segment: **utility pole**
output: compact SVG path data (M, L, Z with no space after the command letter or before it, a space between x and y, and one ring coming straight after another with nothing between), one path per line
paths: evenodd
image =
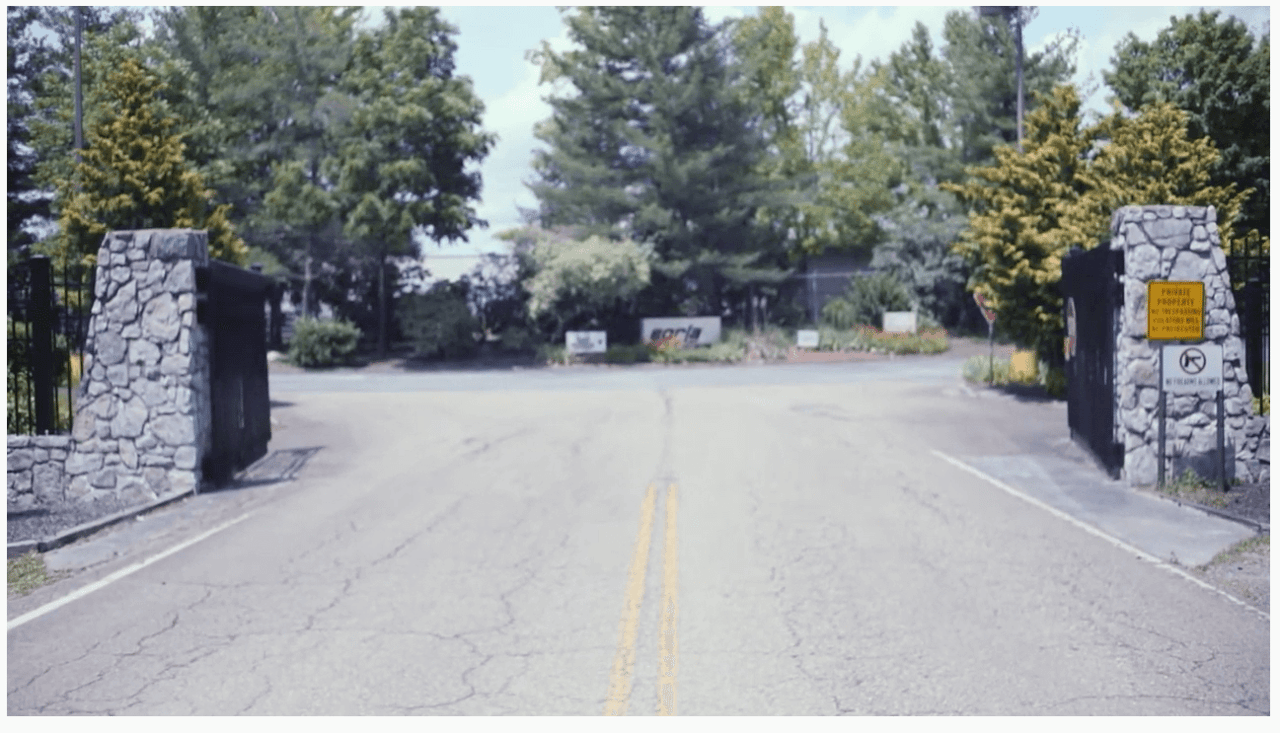
M82 94L81 51L83 24L83 20L80 7L76 6L73 10L75 21L75 55L74 62L75 86L74 111L75 115L74 128L74 143L77 162L80 162L80 152L83 148L83 107Z
M1023 59L1024 54L1022 34L1022 27L1023 23L1021 9L1016 7L1013 10L1017 51L1016 64L1017 88L1017 142L1019 154L1023 152L1023 124L1024 104Z
M1024 85L1023 74L1024 52L1022 34L1024 18L1021 6L977 6L979 17L1003 16L1012 27L1015 35L1016 53L1016 81L1017 89L1016 112L1016 126L1017 146L1019 153L1023 152Z

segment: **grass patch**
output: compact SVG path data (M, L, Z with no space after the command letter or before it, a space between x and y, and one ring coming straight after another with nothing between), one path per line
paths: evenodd
M1228 498L1215 482L1201 477L1192 470L1186 469L1182 474L1158 489L1162 493L1174 498L1216 508L1225 508L1228 502Z
M8 591L10 595L25 595L37 588L56 580L59 576L49 574L47 570L42 556L34 550L18 557L8 559L7 571L8 583Z
M987 355L975 355L965 361L961 369L963 377L968 381L1001 385L1006 385L1014 383L1011 373L1011 367L1010 360L997 358L993 359Z
M865 325L858 325L848 329L838 329L825 326L819 329L819 351L844 352L854 351L903 355L904 354L935 354L944 352L949 348L948 333L942 329L923 329L914 334L885 332L879 329Z
M1219 553L1210 561L1209 566L1228 563L1234 561L1247 554L1269 554L1269 533L1248 538Z

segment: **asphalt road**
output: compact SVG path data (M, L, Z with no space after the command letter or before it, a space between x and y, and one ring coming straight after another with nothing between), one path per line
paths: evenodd
M880 715L1269 714L1269 618L1170 570L1161 553L1116 527L1093 532L1055 508L1054 474L1095 476L1099 492L1115 490L1067 440L1063 405L978 396L958 383L958 359L943 356L866 363L724 368L579 369L420 374L273 375L275 450L320 447L294 482L212 493L118 531L112 557L73 547L49 555L73 576L9 603L8 714L235 714ZM1057 492L1085 507L1080 487Z

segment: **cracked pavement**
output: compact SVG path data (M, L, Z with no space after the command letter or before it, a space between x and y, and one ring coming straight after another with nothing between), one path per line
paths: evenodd
M361 381L297 376L273 382L274 450L321 446L293 483L215 492L169 510L182 521L153 522L157 534L77 568L75 547L59 550L71 576L9 603L10 620L229 519L253 512L242 522L8 632L9 715L599 715L604 707L642 496L648 484L679 484L679 713L685 715L1269 715L1269 623L1259 615L1123 551L938 459L930 448L958 456L1014 456L1060 449L1066 411L1051 405L975 399L956 387L957 360L930 358L733 372L712 369L535 375L527 385L502 371L432 389L421 375L386 375ZM650 546L628 714L657 713L663 529L658 521Z

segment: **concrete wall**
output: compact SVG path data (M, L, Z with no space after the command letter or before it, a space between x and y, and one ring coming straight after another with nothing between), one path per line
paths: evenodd
M108 495L127 501L143 501L197 487L202 479L201 461L211 449L210 359L208 334L196 320L196 267L208 264L207 233L193 230L141 230L109 233L97 253L96 288L71 436L9 436L9 509L91 500Z
M1116 439L1125 446L1124 475L1131 485L1155 485L1158 475L1160 348L1165 342L1147 342L1147 282L1155 280L1204 282L1205 288L1204 343L1222 345L1226 460L1227 476L1245 481L1269 481L1269 417L1252 414L1252 396L1244 365L1244 349L1224 255L1219 240L1215 207L1156 206L1123 207L1113 214L1111 248L1125 251L1124 306L1116 339ZM1213 391L1192 395L1166 396L1166 481L1189 467L1206 478L1214 478L1217 461L1217 402Z

